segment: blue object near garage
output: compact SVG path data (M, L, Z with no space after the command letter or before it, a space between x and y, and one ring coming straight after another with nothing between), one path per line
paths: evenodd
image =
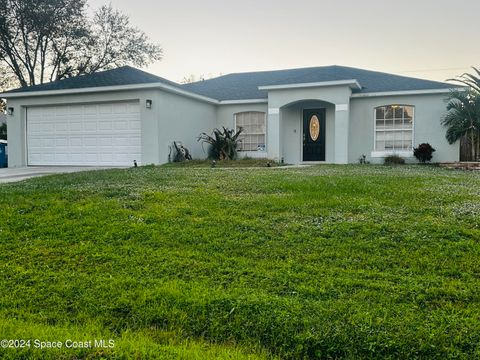
M7 141L3 140L0 140L0 168L3 168L8 166L7 151Z

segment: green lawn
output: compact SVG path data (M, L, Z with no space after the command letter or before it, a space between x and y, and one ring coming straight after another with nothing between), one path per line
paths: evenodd
M285 169L279 168L223 169L166 166L57 175L0 186L0 339L31 339L31 348L0 349L0 358L130 358L201 359L398 358L480 358L480 173L452 171L422 166L387 167L351 165ZM54 349L35 350L33 340L50 341L114 339L114 348Z

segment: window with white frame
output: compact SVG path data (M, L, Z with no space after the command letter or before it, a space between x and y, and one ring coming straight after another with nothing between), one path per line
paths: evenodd
M266 117L264 112L257 112L251 111L249 112L243 112L235 114L235 127L237 131L241 128L244 129L239 137L240 141L238 151L266 151Z
M406 105L388 105L375 108L375 151L411 151L413 148L413 135L414 113L414 107Z

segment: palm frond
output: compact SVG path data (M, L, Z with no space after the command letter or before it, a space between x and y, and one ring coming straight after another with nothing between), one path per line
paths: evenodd
M237 156L237 150L240 140L237 138L243 129L238 130L236 133L234 129L224 128L223 126L221 130L217 128L212 131L212 136L208 135L205 133L200 134L197 140L210 145L208 151L208 157L211 159L218 160L229 159L234 160Z

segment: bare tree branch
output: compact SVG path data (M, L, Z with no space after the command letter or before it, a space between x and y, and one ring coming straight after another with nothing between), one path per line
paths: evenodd
M86 14L86 0L0 0L0 63L11 70L21 86L41 84L47 80L51 81L109 69L128 64L141 67L162 58L162 50L158 45L151 43L145 33L131 25L128 17L110 6L102 6L90 19Z

